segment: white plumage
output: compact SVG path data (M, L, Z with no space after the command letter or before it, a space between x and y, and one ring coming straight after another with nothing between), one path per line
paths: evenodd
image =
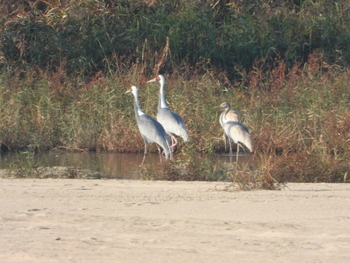
M230 109L230 104L224 101L218 108L224 109L224 112L220 116L219 120L225 134L229 140L230 148L230 154L232 154L232 147L230 141L232 141L237 144L237 154L238 156L240 146L243 147L245 146L250 152L253 152L253 145L252 141L251 136L247 127L239 122L239 116L237 112Z
M169 141L168 137L163 127L160 123L149 116L142 111L139 104L138 97L138 90L136 86L132 86L130 90L126 91L132 93L134 96L134 108L135 116L140 133L144 141L145 145L144 155L148 154L148 144L152 143L156 143L160 154L161 152L159 146L163 148L166 159L170 159L172 156L170 148ZM144 157L142 162L144 162Z
M179 143L174 135L182 137L185 142L189 140L188 132L185 124L183 120L180 115L176 113L169 109L166 102L164 93L165 79L163 75L159 75L153 79L148 81L147 83L159 81L160 85L158 108L157 119L159 123L161 123L164 128L166 132L171 138L172 143L171 146L172 151L174 151L174 147Z

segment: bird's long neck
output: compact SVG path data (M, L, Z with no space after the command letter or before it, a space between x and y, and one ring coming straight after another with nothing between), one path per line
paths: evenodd
M145 114L141 109L139 103L138 97L138 93L136 92L134 95L134 107L135 115L137 118L142 115L146 115Z
M161 80L160 83L159 102L158 100L158 109L163 108L168 108L166 102L165 98L164 89L165 84L163 80Z
M230 106L226 106L224 112L225 117L226 116L230 110Z
M227 113L230 111L230 107L228 106L227 105L224 109L223 113L220 115L221 122L223 123L227 123L228 121L226 117Z

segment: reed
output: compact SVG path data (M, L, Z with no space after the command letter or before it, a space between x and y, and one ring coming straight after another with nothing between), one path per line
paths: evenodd
M148 170L146 178L194 180L236 179L243 177L230 176L229 171L211 164L199 164L195 162L195 153L223 152L222 131L218 121L220 112L214 107L227 100L240 114L243 123L251 130L255 147L255 155L260 164L251 171L248 178L256 177L256 182L266 182L259 187L270 188L271 182L306 181L348 182L350 150L349 73L347 68L349 59L349 14L345 1L304 1L299 4L284 1L264 2L250 1L214 2L186 1L155 1L148 3L141 1L111 1L107 7L99 1L67 1L67 5L60 5L55 1L37 1L36 5L15 9L4 14L0 20L0 136L3 148L11 150L50 150L56 148L79 151L143 152L143 144L134 119L131 97L124 94L131 85L139 86L141 107L148 115L155 116L158 96L158 86L146 84L146 80L160 72L167 76L167 99L171 108L184 118L192 141L179 147L175 162L163 164L153 172Z
M199 63L206 63L209 67L218 71L225 70L228 80L232 81L238 76L236 67L251 71L256 61L264 61L265 65L273 65L276 58L283 58L291 68L297 61L305 63L311 53L317 50L323 54L326 62L347 66L349 61L349 8L346 0L332 1L250 1L121 1L75 1L33 1L22 2L7 0L8 4L1 11L0 28L1 32L0 47L1 61L3 65L12 69L20 68L25 71L34 66L44 69L53 70L65 61L65 72L71 75L84 77L93 75L100 71L110 74L114 72L123 73L138 62L144 73L149 74L160 68L168 72L185 65L195 66ZM168 41L170 51L162 62L161 51Z

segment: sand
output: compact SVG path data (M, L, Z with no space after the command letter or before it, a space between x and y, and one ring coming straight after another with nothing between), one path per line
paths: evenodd
M222 191L229 183L207 182L175 182L112 180L38 179L0 179L0 262L171 262L350 262L350 184L287 184L288 188L277 191L264 190L244 192L232 192Z

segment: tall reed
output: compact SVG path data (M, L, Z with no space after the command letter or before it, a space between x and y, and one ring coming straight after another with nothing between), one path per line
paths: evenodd
M240 114L243 123L250 128L254 140L256 158L260 160L259 170L264 177L279 181L348 181L350 152L349 73L347 68L349 59L349 14L345 1L304 1L297 3L282 1L265 2L253 1L207 1L153 1L151 5L142 1L110 1L106 7L99 1L68 1L66 5L55 5L55 1L43 1L41 5L18 7L0 18L0 138L3 146L11 150L31 149L44 150L58 148L71 150L98 151L143 152L143 144L134 119L131 98L123 93L132 85L140 86L140 99L142 110L155 117L158 94L158 87L146 84L146 80L158 73L165 74L168 80L166 89L169 106L183 117L189 129L191 142L178 149L185 165L177 163L163 170L171 169L174 176L184 175L194 180L202 177L203 170L196 170L193 165L193 152L213 153L223 151L222 131L218 121L219 112L214 107L227 100ZM204 174L207 179L212 174Z
M200 63L206 63L212 69L224 72L231 81L238 76L236 67L250 71L257 61L264 61L266 65L273 65L275 59L280 58L286 61L289 68L297 62L306 62L309 55L317 50L323 54L325 62L346 66L350 60L349 45L349 7L346 0L332 1L242 1L126 1L65 1L61 4L57 1L13 2L9 7L2 10L0 22L0 53L2 65L13 69L20 68L25 71L30 67L36 66L44 70L53 70L65 61L65 73L77 76L91 76L101 71L106 74L116 72L124 73L135 63L141 63L145 74L152 74L159 69L160 53L165 44L169 41L170 50L160 69L169 72L186 65L194 67Z

